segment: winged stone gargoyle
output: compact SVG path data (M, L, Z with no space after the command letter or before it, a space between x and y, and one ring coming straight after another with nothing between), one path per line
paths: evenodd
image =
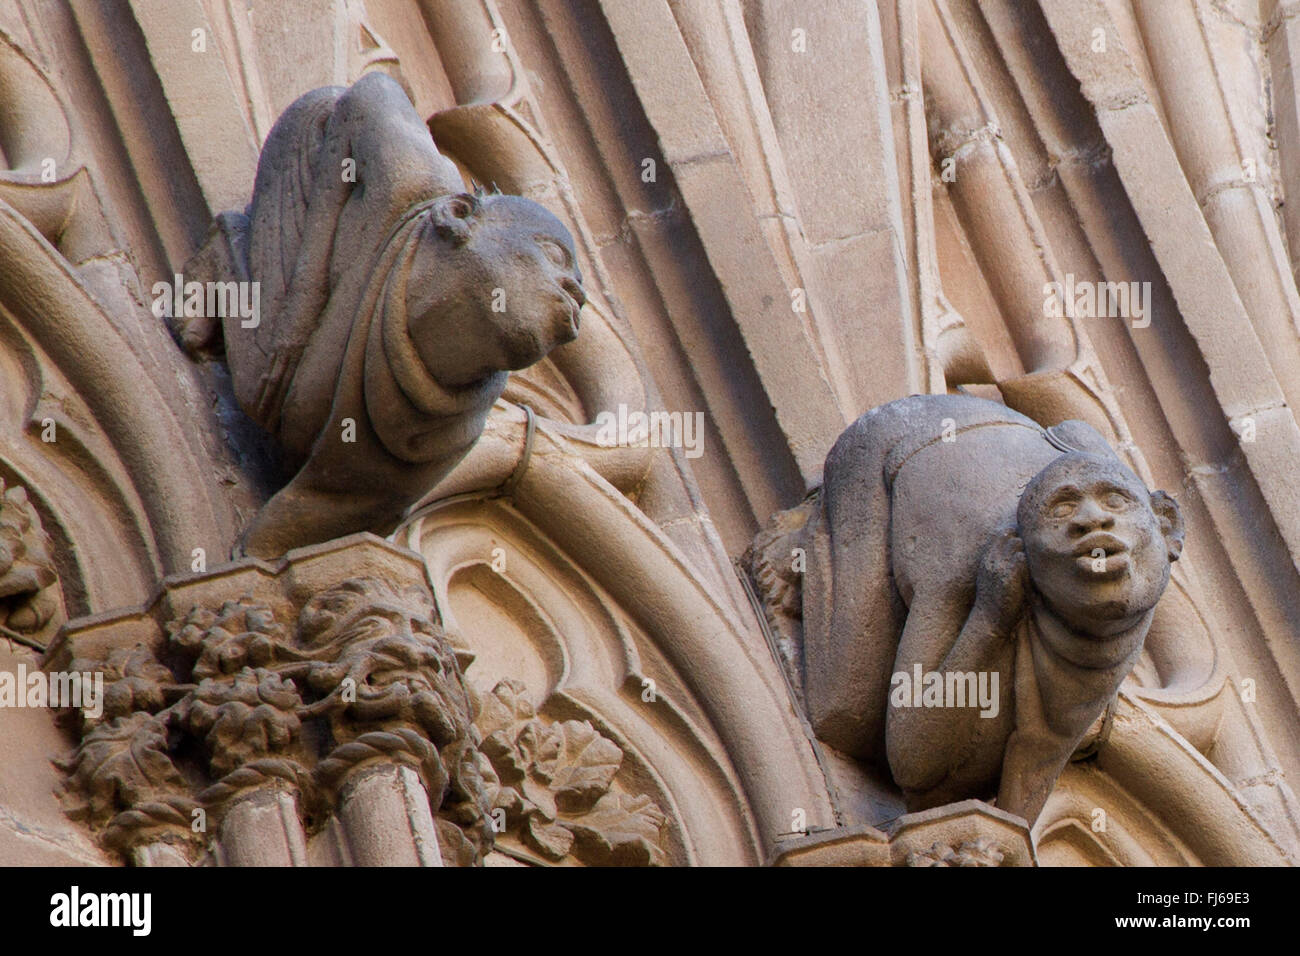
M206 245L187 267L188 276L255 284L259 315L193 315L177 320L176 333L191 354L213 348L220 337L240 408L271 436L294 476L260 511L244 535L241 551L261 558L358 531L390 532L407 509L445 476L476 442L511 370L528 367L577 335L584 295L571 234L554 215L527 198L466 189L456 166L441 154L399 84L381 73L370 73L349 88L325 87L301 96L279 117L263 148L248 211L218 215Z

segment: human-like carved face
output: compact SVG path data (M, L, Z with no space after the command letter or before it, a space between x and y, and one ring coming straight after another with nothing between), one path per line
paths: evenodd
M1169 580L1170 564L1182 552L1182 525L1176 504L1161 492L1150 493L1136 475L1116 460L1085 454L1067 454L1053 461L1032 480L1021 497L1018 519L1031 581L1050 609L1077 631L1101 637L1126 629L1155 605Z
M504 195L471 196L466 194L441 198L433 210L433 228L407 286L412 335L422 360L445 386L463 385L493 372L520 369L540 361L554 348L577 337L585 297L571 235L559 220L539 204L520 197Z

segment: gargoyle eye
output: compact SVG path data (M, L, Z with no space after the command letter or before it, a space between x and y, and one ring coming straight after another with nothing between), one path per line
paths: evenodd
M1057 502L1050 506L1050 515L1054 518L1066 518L1073 514L1076 509L1076 502L1072 500L1063 500Z
M543 235L534 237L539 246L550 261L560 268L570 268L570 257L568 252L558 241Z
M1122 510L1129 504L1129 500L1126 496L1119 492L1111 492L1105 496L1104 503L1107 508L1113 510Z

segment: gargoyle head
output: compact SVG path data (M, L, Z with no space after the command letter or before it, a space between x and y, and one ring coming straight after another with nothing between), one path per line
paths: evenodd
M1150 492L1135 474L1115 458L1072 452L1056 459L1031 479L1019 502L1017 517L1032 583L1051 610L1078 632L1101 638L1127 629L1155 605L1169 581L1171 563L1181 555L1185 530L1177 503L1162 491Z
M585 299L572 238L565 226L541 205L523 197L478 192L442 196L433 203L406 288L410 334L422 361L442 386L452 388L475 382L495 372L525 368L541 360L555 347L573 340L578 333L580 312Z

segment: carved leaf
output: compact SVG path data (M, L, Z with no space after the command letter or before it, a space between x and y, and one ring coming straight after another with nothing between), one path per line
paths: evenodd
M61 607L48 590L58 579L50 553L51 543L41 526L39 518L22 487L16 486L7 488L0 479L0 624L21 632L31 633L43 628Z
M516 727L536 717L535 710L524 694L525 686L517 681L507 679L499 682L489 694L483 696L480 703L480 712L476 724L484 738L502 731L512 738Z
M499 731L484 739L481 746L482 751L488 758L502 784L511 787L519 786L527 775L527 762L507 731Z
M120 718L100 725L88 734L72 758L61 764L71 778L63 795L67 813L73 818L104 824L118 811L130 806L188 790L185 782L167 754L167 729L161 720L149 714L138 713L127 718Z
M539 814L529 814L526 831L527 841L532 847L550 859L558 861L568 854L575 840L574 834L564 827L547 821Z
M188 729L197 737L204 740L210 754L214 774L222 776L253 759L284 751L294 743L300 730L300 721L295 711L302 703L295 686L270 670L245 668L231 680L204 679L194 692L188 716Z
M560 823L574 831L577 841L575 855L591 865L658 866L664 863L664 854L659 842L660 834L667 817L649 797L644 795L631 796L619 793L609 793L602 797L591 811L573 819L564 819Z
M623 751L586 721L571 720L549 725L538 717L521 684L505 679L481 699L477 726L484 738L481 748L497 777L490 784L494 807L505 809L512 832L545 858L558 861L571 854L587 864L661 865L666 857L658 842L666 817L650 798L609 792L623 761Z
M271 608L244 598L237 602L226 601L217 613L198 605L184 618L170 622L167 626L172 646L195 658L192 675L198 680L236 672L247 666L262 667L281 661L292 660L297 656L289 645L284 626L277 621Z
M576 812L590 807L607 792L622 762L623 754L619 747L596 731L588 721L566 721L555 725L540 743L535 760L537 776L550 784L558 808L564 811Z
M174 676L168 668L157 662L148 648L143 645L112 650L104 662L88 659L74 659L69 667L70 671L82 673L100 670L104 676L103 712L97 720L83 709L82 717L86 727L91 727L100 722L139 711L157 712L165 706L167 688L175 684Z

